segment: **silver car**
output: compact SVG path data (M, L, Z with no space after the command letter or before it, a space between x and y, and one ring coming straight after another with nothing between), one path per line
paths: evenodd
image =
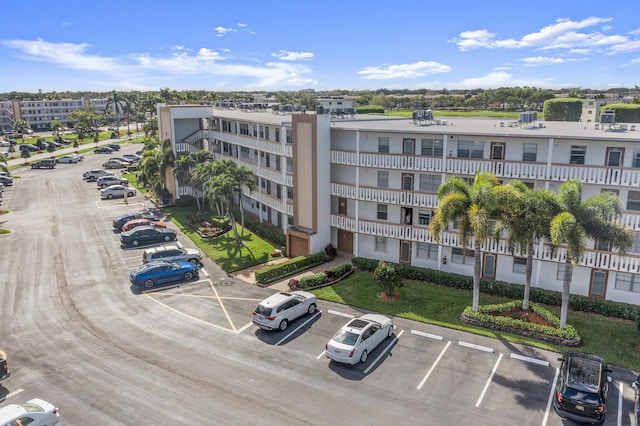
M305 314L312 314L316 312L318 300L314 294L303 291L294 291L292 292L281 292L274 294L260 302L255 309L253 313L253 323L257 326L265 330L278 330L282 331L286 330L290 322L299 317Z
M198 265L202 265L201 262L203 255L198 249L185 248L179 243L172 244L149 248L143 251L142 264L154 261L187 261Z
M105 188L101 190L101 199L108 199L128 197L132 197L136 195L135 189L121 185L112 185Z
M367 314L357 318L353 319L339 330L327 344L325 352L326 356L335 361L352 365L361 362L365 362L371 352L388 337L392 336L394 329L391 318L378 314Z

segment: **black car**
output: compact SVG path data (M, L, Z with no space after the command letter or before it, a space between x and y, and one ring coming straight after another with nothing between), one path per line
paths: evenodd
M608 375L611 371L604 360L596 355L579 352L569 352L557 360L562 362L553 405L556 412L560 417L583 423L598 424L603 423L606 416L608 385L610 379Z
M52 169L56 167L56 161L53 159L44 159L39 161L38 161L31 164L31 168L34 169L46 168L47 169Z
M2 184L5 186L12 186L13 184L13 178L12 178L9 176L0 176L0 184Z
M154 221L159 221L160 219L152 214L148 213L127 213L113 219L112 223L113 229L120 230L125 223L131 220L140 219L148 219Z
M101 154L109 154L113 153L113 149L107 146L103 146L96 148L94 151L94 153Z
M105 145L115 151L119 151L121 147L120 146L119 144L108 144L110 145Z
M122 244L126 246L130 245L135 247L148 244L167 242L178 239L176 233L174 230L167 228L157 228L153 226L140 226L128 231L121 233L120 239Z

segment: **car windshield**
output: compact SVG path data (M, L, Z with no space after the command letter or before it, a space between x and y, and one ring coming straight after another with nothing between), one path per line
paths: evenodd
M260 304L256 307L255 312L264 316L270 316L272 312L272 308Z
M357 340L359 335L355 333L345 330L339 330L333 338L332 340L336 341L336 342L351 346L354 346Z
M137 274L138 274L146 271L150 269L150 267L148 264L144 264L137 267L132 271Z
M33 412L31 413L40 412L45 412L44 408L36 404L32 403L26 403L22 404L18 404L28 412Z

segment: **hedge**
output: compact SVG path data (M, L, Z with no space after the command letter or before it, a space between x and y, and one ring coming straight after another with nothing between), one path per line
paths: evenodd
M284 262L269 266L261 269L255 272L256 283L267 284L277 281L327 262L328 258L327 254L323 250L321 252L313 255L296 257Z
M334 280L339 278L343 276L352 270L352 266L350 263L346 263L335 267L330 270L302 277L297 284L298 288L303 289L318 286L323 284L329 280Z
M608 300L591 298L571 293L569 300L569 308L575 311L592 313L625 320L640 321L640 306ZM473 290L473 277L471 276L439 271L432 269L400 264L395 264L399 275L404 279L423 281L457 289L468 290ZM480 291L486 294L522 300L524 296L524 285L499 281L493 281L482 279L480 283ZM530 302L553 306L561 306L562 298L562 292L539 288L530 288ZM355 267L364 271L373 272L378 264L378 260L355 257L350 260Z

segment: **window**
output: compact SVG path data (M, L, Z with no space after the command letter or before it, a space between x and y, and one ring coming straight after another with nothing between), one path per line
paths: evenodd
M629 247L629 252L631 252L640 253L640 233L635 233L634 237L633 238L633 242L630 248Z
M292 130L290 129L286 129L286 143L288 144L292 144Z
M640 275L637 275L619 272L616 274L615 289L619 290L632 292L636 292L640 293Z
M274 129L275 133L275 140L276 142L280 142L280 129L278 128L276 128Z
M222 130L225 132L231 132L231 122L226 120L223 120L222 123Z
M523 154L522 161L529 162L533 162L537 161L537 152L538 144L536 143L524 143L523 146Z
M632 167L636 168L640 168L640 151L636 151L633 155Z
M249 148L242 146L240 148L240 157L244 159L249 160L250 158L250 152Z
M422 139L421 142L421 152L420 150L421 155L436 156L443 156L443 141L434 139Z
M389 153L389 137L379 137L378 140L378 152L381 153Z
M424 209L420 209L418 213L418 224L421 225L429 225L435 213L433 210Z
M270 140L270 129L269 127L265 127L265 138L266 140Z
M430 259L434 260L438 258L438 247L436 244L422 243L417 243L417 252L416 257L422 259Z
M442 182L442 176L439 174L420 174L419 177L420 181L419 182L419 190L423 192L430 192L437 193L439 187Z
M257 137L258 127L258 125L257 124L253 124L252 127L252 132L254 137Z
M626 208L627 210L640 211L640 191L629 191L628 195Z
M603 240L596 240L595 245L595 249L599 251L610 251L610 246L608 242Z
M281 157L277 155L275 157L275 168L277 171L281 171Z
M474 250L466 250L466 251L460 248L452 248L452 254L451 259L452 263L465 264L472 265L474 262Z
M230 152L230 144L226 142L223 142L222 147L223 153L229 154Z
M261 139L264 139L265 137L265 131L263 126L259 126L260 136Z
M260 179L261 184L261 188L264 189L266 189L266 180L264 179Z
M387 241L386 237L375 236L375 251L380 252L386 252L387 250Z
M282 186L279 184L276 185L277 192L276 190L276 195L278 199L282 199Z
M249 125L246 123L240 123L239 129L241 135L249 135Z
M586 151L586 146L572 146L571 149L570 164L584 164L585 157Z
M292 173L293 165L292 158L286 158L286 169L287 173Z
M293 201L293 188L291 187L287 187L287 197L288 201Z
M564 275L566 268L566 263L560 263L557 268L556 277L557 280L562 281L564 280ZM571 280L572 271L570 273L570 278ZM568 267L571 268L571 266Z
M377 219L382 220L387 220L388 215L387 210L388 206L383 204L378 204L377 207Z
M590 291L590 295L599 296L603 297L605 295L606 285L606 280L607 276L606 272L599 270L594 270L592 274L592 278Z
M293 226L294 221L293 220L293 216L287 216L287 220L288 226Z
M483 158L484 146L484 141L459 140L458 143L458 147L457 156L461 158Z
M411 138L404 138L403 141L403 153L411 155L415 154L415 139Z
M377 174L377 183L378 187L383 188L388 188L388 172L386 171L378 171Z
M402 177L402 189L405 190L412 191L413 189L413 174L403 174Z
M513 260L513 272L516 273L521 274L525 274L526 272L526 265L527 261L526 258L520 258L514 257Z

